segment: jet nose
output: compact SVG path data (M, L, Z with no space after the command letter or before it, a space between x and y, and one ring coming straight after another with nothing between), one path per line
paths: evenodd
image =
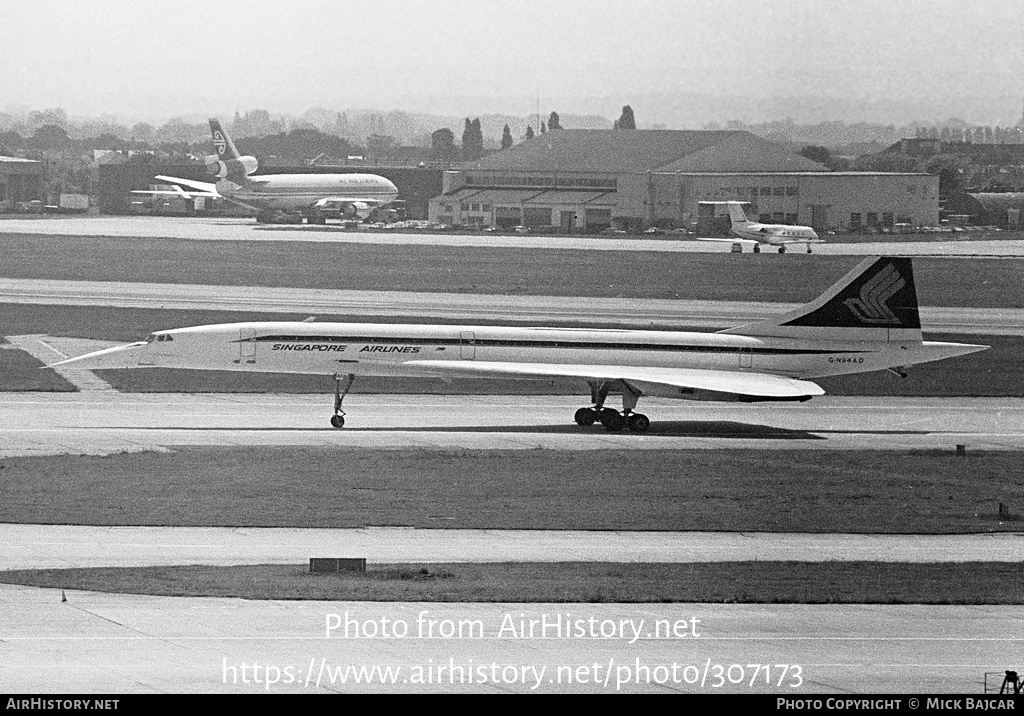
M88 354L47 366L47 368L60 367L75 370L87 370L133 368L139 367L144 350L149 346L148 342L139 342L124 346L116 347Z

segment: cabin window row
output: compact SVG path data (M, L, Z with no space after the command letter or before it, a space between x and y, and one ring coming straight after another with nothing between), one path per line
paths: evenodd
M864 226L871 227L879 226L886 227L892 227L897 222L894 213L890 212L885 212L881 213L881 220L879 219L880 215L878 212L867 212L866 214L857 212L850 215L850 227L853 228ZM904 217L900 217L900 223L912 223L909 221L904 221Z
M720 191L726 194L747 198L755 199L761 196L788 197L794 197L799 196L799 188L795 186L789 186L785 187L723 187Z

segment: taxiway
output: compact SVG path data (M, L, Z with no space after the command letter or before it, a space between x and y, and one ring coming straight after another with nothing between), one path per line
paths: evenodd
M975 606L920 607L914 606L646 605L389 604L300 602L254 602L230 599L191 599L70 592L62 603L60 590L26 588L0 585L0 669L6 689L13 693L447 693L454 692L671 693L769 693L797 697L809 694L957 693L981 696L985 672L999 672L1018 663L1024 623L1019 607ZM507 624L566 615L613 624L642 623L641 638L529 638L501 629ZM367 623L406 624L410 637L366 639L326 637L328 614ZM659 638L652 629L658 620L676 621L699 619L698 638ZM475 637L431 637L419 624L474 624ZM252 664L292 669L290 682L253 681ZM438 666L480 667L499 678L459 680L456 672L436 672ZM360 684L346 667L393 667L394 680L375 672ZM547 667L542 678L523 678L523 669ZM421 675L434 668L430 683L414 684L417 666ZM767 673L750 665L771 665ZM676 663L677 684L669 674ZM240 668L250 667L244 682Z
M330 529L136 527L0 524L0 570L206 565L219 566L277 564L304 565L312 557L360 557L372 564L547 562L698 563L770 561L813 562L910 562L914 563L1019 562L1024 535L1009 533L954 535L811 534L692 532L607 532L531 530L422 530L401 528Z
M731 244L696 241L632 237L566 237L539 235L420 233L353 231L338 225L316 226L267 226L255 224L254 219L162 217L97 217L12 218L0 220L0 233L93 237L169 238L201 241L274 241L470 247L690 253L729 253ZM1024 256L1024 241L1017 239L973 240L970 234L956 234L957 239L926 241L884 241L857 243L832 242L815 246L815 253L825 255L869 256L874 255L992 257Z
M1024 399L869 398L825 397L800 405L755 405L700 403L647 399L641 407L653 419L650 433L608 433L599 426L583 430L571 422L574 411L588 402L585 397L543 396L477 396L353 395L345 402L350 427L340 431L328 427L332 399L330 395L288 396L224 394L123 394L104 391L78 394L0 393L0 457L67 454L95 455L164 450L177 446L330 446L395 450L408 448L534 450L676 449L953 450L960 444L972 450L1024 450Z

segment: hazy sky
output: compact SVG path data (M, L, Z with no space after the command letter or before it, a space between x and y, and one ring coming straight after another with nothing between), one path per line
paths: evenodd
M209 114L257 107L294 114L314 106L528 114L539 96L570 113L574 102L607 98L609 113L640 94L704 92L720 95L901 97L1024 96L1024 6L1017 0L493 0L114 0L0 0L0 45L4 52L0 106L65 107L73 116L111 112L122 118L164 119L181 114Z

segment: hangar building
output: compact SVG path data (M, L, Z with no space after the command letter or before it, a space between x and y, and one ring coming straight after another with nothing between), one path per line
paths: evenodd
M955 194L948 198L944 207L949 214L969 216L971 223L978 225L992 225L1006 229L1020 229L1024 223L1024 192L978 192Z
M12 157L0 156L0 210L11 210L20 202L42 199L44 166L42 162Z
M870 226L936 226L939 222L939 178L917 173L836 172L746 131L676 131L554 130L444 175L444 193L430 202L430 219L443 224L533 228L554 227L562 231L599 231L612 226L636 232L646 227L685 228L697 223L699 201L749 201L748 217L766 222L810 225L820 230L848 231Z

